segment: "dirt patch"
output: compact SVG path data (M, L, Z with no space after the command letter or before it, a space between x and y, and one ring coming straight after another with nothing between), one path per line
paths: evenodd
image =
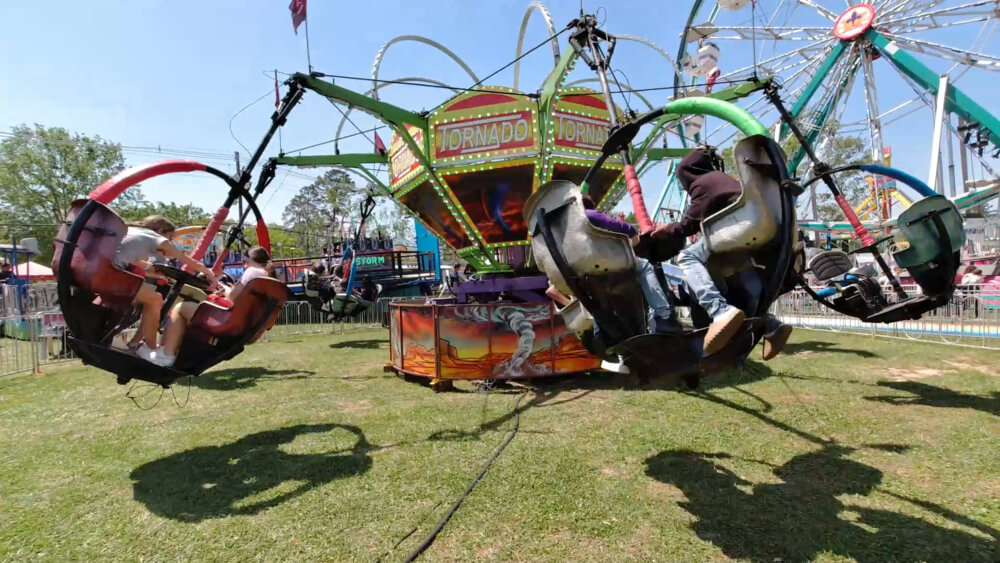
M967 358L959 358L959 361L943 360L943 363L959 370L968 371L976 371L988 375L996 376L1000 375L1000 371L996 367L983 364L972 363Z
M495 544L490 546L484 546L476 549L477 556L481 559L491 557L499 552L499 548Z
M623 478L623 472L617 468L609 467L604 467L599 470L599 472L602 477L606 477Z
M955 373L954 370L946 370L938 369L917 367L919 368L886 368L885 371L891 381L906 381L922 379Z
M350 402L346 401L339 401L340 410L344 412L358 412L367 410L371 408L372 404L369 400L365 399L361 399L363 400Z

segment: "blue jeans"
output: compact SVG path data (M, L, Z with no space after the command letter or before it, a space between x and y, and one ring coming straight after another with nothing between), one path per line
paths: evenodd
M647 319L650 329L650 333L654 331L653 319L658 317L664 319L671 318L672 310L670 300L659 282L652 264L646 259L636 257L636 272L644 296L649 308Z
M717 320L733 308L724 298L708 270L706 265L711 254L703 238L699 238L697 242L680 252L677 261L678 265L683 271L686 284L700 305L713 320ZM746 270L740 273L741 283L755 301L762 295L763 288L756 273L750 270ZM772 336L780 329L781 323L772 315L768 314L765 336Z

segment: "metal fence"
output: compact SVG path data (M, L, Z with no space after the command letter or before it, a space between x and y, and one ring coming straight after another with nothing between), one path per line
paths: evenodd
M65 327L60 313L47 313L41 312L23 315L0 317L0 376L26 371L40 372L42 366L76 359L68 345Z
M867 323L835 312L817 303L802 290L796 290L782 296L771 311L784 321L798 327L934 343L1000 349L1000 289L995 284L978 287L962 287L947 305L925 314L919 321L904 321L889 325ZM65 326L48 290L40 288L32 293L28 309L45 308L44 312L35 311L27 314L0 316L0 376L29 371L42 371L43 366L75 359L67 343ZM306 334L341 334L353 331L374 329L385 326L390 302L413 301L424 302L425 298L399 297L380 299L356 318L331 322L324 313L315 310L306 302L290 302L286 304L274 327L262 338L264 342L273 337ZM120 338L129 338L133 329L124 331ZM917 287L906 287L909 293L914 294Z
M382 302L388 299L380 299L373 305L356 317L333 321L328 319L327 314L316 310L308 302L296 301L286 303L274 326L265 336L262 340L266 341L269 337L303 334L337 334L351 331L378 328L382 327L382 318L388 306Z
M76 359L67 342L67 332L61 315L57 309L46 312L34 312L22 315L0 316L0 376L29 371L40 372L44 366ZM413 298L382 298L355 318L346 318L335 322L328 319L327 315L314 309L307 302L287 302L274 327L266 333L263 342L273 337L306 334L340 334L352 331L377 329L382 327L388 314L388 303ZM136 327L132 326L116 336L116 346L122 346L133 335Z
M978 286L964 286L958 290L948 304L924 314L921 319L887 324L866 323L833 311L818 303L803 290L795 290L784 295L774 305L772 312L784 322L793 326L822 330L870 335L874 337L897 338L925 342L977 347L1000 350L1000 288L995 285ZM914 296L919 290L917 286L905 286L907 293Z

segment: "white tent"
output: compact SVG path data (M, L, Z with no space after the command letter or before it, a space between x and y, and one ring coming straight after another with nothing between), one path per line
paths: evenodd
M30 275L30 280L34 280L41 281L54 279L54 273L50 267L32 261L18 264L15 269L16 275L22 278Z

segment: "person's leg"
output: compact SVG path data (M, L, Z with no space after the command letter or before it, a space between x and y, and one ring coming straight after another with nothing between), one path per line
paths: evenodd
M678 264L684 273L686 283L700 305L712 319L712 323L709 327L704 339L703 349L706 356L721 351L739 329L745 319L745 314L740 310L729 305L716 286L707 268L710 252L703 238L699 239L696 243L681 251L678 257Z
M172 359L176 358L181 343L182 343L185 331L199 304L192 302L186 302L175 305L168 314L168 319L164 334L161 348L163 356Z
M755 310L763 292L763 287L759 275L755 269L749 269L741 272L740 277L741 283L746 291L751 297L751 308ZM781 328L785 325L772 314L766 313L765 339L771 337L777 334Z
M648 260L636 257L636 265L637 275L644 296L649 308L648 320L648 329L650 333L657 332L664 332L679 331L680 327L673 318L673 309L670 297L660 284L653 266Z
M643 294L650 309L655 317L668 318L672 315L672 310L671 301L657 279L654 268L650 262L643 258L636 257L636 270Z
M706 266L710 253L703 239L699 239L696 243L681 251L678 256L677 263L683 272L686 284L695 298L708 315L714 320L726 313L732 308L719 291Z
M140 288L135 299L142 308L138 332L148 348L155 351L157 345L157 334L160 318L160 312L163 305L163 298L155 289L152 285L144 283Z

